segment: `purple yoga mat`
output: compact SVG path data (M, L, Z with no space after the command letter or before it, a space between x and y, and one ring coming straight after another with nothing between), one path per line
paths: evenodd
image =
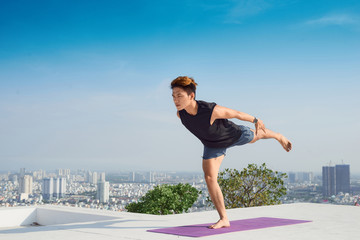
M164 228L149 230L146 230L150 232L169 234L184 236L193 237L200 237L213 235L233 232L251 230L265 228L288 225L304 223L311 222L311 221L302 220L284 219L279 218L259 217L261 218L256 218L240 220L230 221L231 225L232 226L228 228L212 229L207 228L212 224L209 223L205 224L191 225L175 227Z

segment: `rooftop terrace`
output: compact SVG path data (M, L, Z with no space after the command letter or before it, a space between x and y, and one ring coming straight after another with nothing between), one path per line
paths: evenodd
M139 239L191 239L187 237L150 232L146 230L168 227L196 224L208 223L216 221L218 217L216 211L212 211L162 216L106 211L67 207L42 206L38 207L0 208L0 239L9 240L18 240L23 239L30 240L53 239L84 239L88 240ZM298 203L228 210L229 220L236 220L263 217L281 218L313 221L307 223L227 233L199 238L202 239L262 239L271 240L320 239L335 240L357 239L360 235L360 207L323 204ZM35 222L44 226L29 226Z

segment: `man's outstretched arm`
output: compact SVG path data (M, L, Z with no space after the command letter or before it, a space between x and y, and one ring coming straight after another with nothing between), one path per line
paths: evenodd
M262 130L266 133L266 129L264 124L262 120L261 119L257 119L255 117L243 112L220 106L221 105L216 105L214 108L211 118L211 125L217 119L229 119L234 118L238 119L242 121L247 121L253 123L255 123L256 133L257 135L258 130ZM255 120L256 119L256 122L254 122Z

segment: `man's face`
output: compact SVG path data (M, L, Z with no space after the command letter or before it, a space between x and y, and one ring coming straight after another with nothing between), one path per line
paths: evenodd
M174 89L173 87L173 92L172 94L174 103L178 111L182 110L188 106L190 104L194 97L194 95L193 93L189 95L188 94L186 91L179 87L175 87Z

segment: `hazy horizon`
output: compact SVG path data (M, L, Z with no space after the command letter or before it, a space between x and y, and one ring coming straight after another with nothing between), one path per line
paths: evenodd
M263 120L266 127L283 134L293 142L293 150L288 154L275 140L266 140L228 150L221 169L246 167L250 163L266 163L269 168L281 171L321 171L321 167L330 164L350 164L352 173L360 173L360 149L357 145L360 141L360 96L360 1L283 1L267 0L245 1L220 0L204 1L136 1L104 1L100 2L44 1L35 2L1 1L0 6L0 158L2 169L54 169L58 168L119 170L128 169L202 171L202 144L181 123L176 114L169 87L171 80L181 75L193 76L198 83L197 98L248 113ZM253 127L251 123L234 120L235 123Z
M71 172L82 171L82 170L87 171L98 172L105 172L108 174L124 173L133 172L155 172L180 173L190 173L203 174L202 170L193 170L195 171L187 170L163 170L157 169L159 170L137 169L123 169L119 170L109 169L101 169L79 168L74 169L70 168L64 168L58 167L60 168L47 169L31 168L29 169L25 168L26 173L31 172L42 170L46 171L48 173L55 173L60 169L70 169ZM298 173L309 172L314 174L315 175L322 175L322 166L321 169L316 171L284 171L277 169L273 169L271 170L275 171L290 173ZM4 174L9 173L13 174L20 173L20 169L10 169L6 170L0 170L0 174ZM353 172L350 164L350 175L360 177L360 172ZM333 164L330 166L340 165L342 164ZM238 170L242 170L242 168L238 168Z

